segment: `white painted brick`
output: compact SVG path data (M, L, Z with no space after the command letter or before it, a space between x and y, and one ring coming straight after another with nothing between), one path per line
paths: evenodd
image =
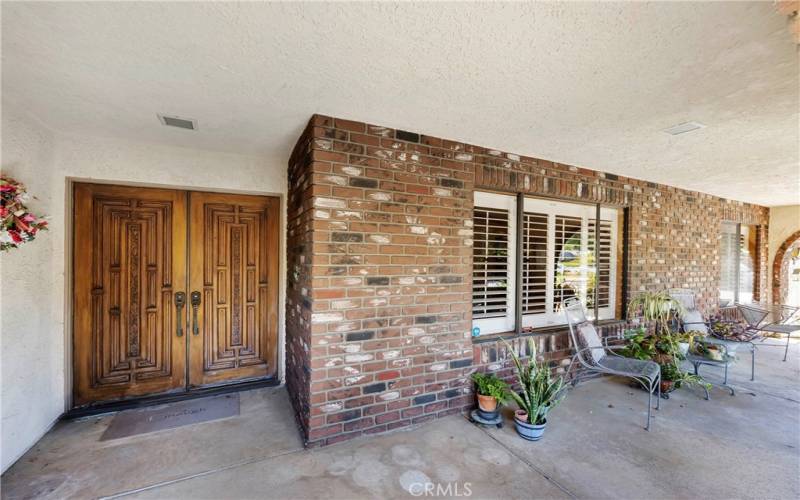
M315 197L314 202L314 207L339 208L346 208L346 204L345 200L336 199L321 197Z
M342 321L345 317L340 313L312 313L312 323L323 323L337 321Z
M380 201L390 201L392 196L388 193L379 192L369 193L368 198L369 198L373 200Z
M354 354L345 356L345 363L357 363L371 360L375 357L371 354Z
M343 186L347 185L347 180L345 177L330 175L323 177L323 181L324 180L333 184Z
M355 211L336 211L336 217L340 218L359 219L359 220L363 219L363 215L361 212Z
M376 243L385 244L386 244L390 243L390 239L388 236L382 235L370 235L369 237L370 241L372 241Z
M321 409L322 412L327 413L338 411L343 409L343 403L341 402L338 402L334 403L330 403L322 406Z
M380 395L379 398L380 399L385 401L397 399L400 395L400 391L391 391Z
M353 176L360 176L362 173L362 169L355 167L350 166L346 166L342 168L342 170L345 174Z

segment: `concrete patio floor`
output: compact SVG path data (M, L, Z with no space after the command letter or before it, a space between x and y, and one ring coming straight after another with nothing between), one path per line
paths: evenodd
M424 483L440 485L439 495L479 498L800 498L800 343L793 343L787 363L781 362L783 350L764 346L757 353L756 382L749 382L749 355L744 355L730 377L737 394L731 398L724 389L713 388L710 401L704 401L700 389L681 389L655 412L651 433L643 430L646 394L612 378L588 381L571 390L565 402L553 411L544 440L532 444L517 437L510 419L502 429L481 429L456 415L410 430L363 438L320 449L303 450L284 388L267 388L241 393L241 416L111 441L98 441L113 417L109 415L60 423L2 477L2 498L92 498L110 496L169 499L196 498L342 498L409 498L423 496Z

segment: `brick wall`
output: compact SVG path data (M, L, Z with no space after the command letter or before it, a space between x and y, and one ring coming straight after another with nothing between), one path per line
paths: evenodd
M287 328L287 384L309 446L328 444L367 433L383 432L463 410L473 404L468 375L477 369L493 369L508 375L506 346L495 340L471 340L471 224L473 191L481 188L630 207L627 287L631 292L684 286L698 291L701 306L709 312L716 307L720 224L723 219L761 225L758 242L765 248L768 209L674 188L404 131L316 115L298 143L289 166L289 204ZM566 364L571 349L563 330L534 335L540 353L556 367ZM758 280L766 287L766 257L761 258ZM518 340L511 343L524 354L526 344Z
M287 205L287 243L286 330L286 383L292 404L303 432L307 435L311 404L310 383L310 356L312 307L308 291L312 289L312 228L313 222L312 203L315 189L312 182L312 136L313 130L310 126L303 132L289 160L288 179L289 187Z

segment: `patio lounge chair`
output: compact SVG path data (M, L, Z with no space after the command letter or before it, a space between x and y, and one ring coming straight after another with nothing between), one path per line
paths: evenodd
M744 347L750 351L751 355L751 381L754 380L755 356L756 348L753 342L748 341L726 340L720 339L711 335L712 322L706 321L701 312L696 308L695 295L692 290L675 288L669 290L669 295L681 303L684 309L683 314L679 318L682 332L695 331L701 333L705 336L703 342L710 344L715 344L724 346L725 354L734 357L739 347ZM725 367L725 384L727 384L727 364ZM695 365L695 372L697 372L697 365Z
M790 323L799 308L791 306L781 305L777 305L773 306L772 310L754 305L749 305L737 304L737 307L748 326L748 329L758 335L762 342L766 339L760 334L763 332L774 333L787 336L783 361L785 362L787 358L789 345L792 333L800 332L800 325ZM772 321L767 323L769 316Z
M660 386L661 376L660 367L656 362L623 357L613 351L625 346L604 346L593 324L586 318L583 306L578 298L570 298L563 302L563 307L569 327L570 335L576 352L568 369L568 374L576 360L586 371L604 374L615 375L634 379L648 391L647 424L644 428L649 431L650 427L653 391L657 392L657 400L656 409L660 409ZM572 381L574 386L577 382L577 378Z

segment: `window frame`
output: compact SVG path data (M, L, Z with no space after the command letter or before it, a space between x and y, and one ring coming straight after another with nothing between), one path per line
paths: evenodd
M587 284L590 271L588 249L590 245L590 223L594 221L597 231L602 227L602 221L610 221L608 297L608 305L598 308L598 320L614 319L616 315L617 298L622 292L619 288L619 259L625 255L625 249L619 246L619 230L624 211L620 208L603 207L598 204L591 204L517 195L474 191L474 207L482 207L509 210L507 266L509 275L506 295L507 307L505 316L494 318L473 318L473 328L478 327L480 336L499 333L520 332L522 328L545 328L567 325L563 313L555 308L556 244L556 216L577 217L581 219L581 260L580 264L581 280ZM517 269L516 262L524 262L524 219L520 222L517 217L526 213L547 214L545 288L545 313L518 314L517 307L522 311L524 279L523 268ZM587 304L587 287L585 283L579 294L582 303ZM594 319L595 308L591 308L587 313L587 319ZM517 211L517 199L523 199L523 210ZM595 262L594 269L596 276L600 275L599 262ZM599 206L600 224L596 219ZM522 224L522 231L518 231L517 224ZM516 236L523 232L521 241ZM517 326L517 317L522 319ZM596 280L595 289L600 284Z
M507 265L506 312L505 316L489 318L473 318L473 328L479 328L479 335L512 331L515 327L516 308L515 295L517 278L516 261L516 250L517 246L516 237L517 232L516 209L516 197L509 195L494 193L475 191L473 211L477 207L509 210ZM474 272L474 263L471 271Z

